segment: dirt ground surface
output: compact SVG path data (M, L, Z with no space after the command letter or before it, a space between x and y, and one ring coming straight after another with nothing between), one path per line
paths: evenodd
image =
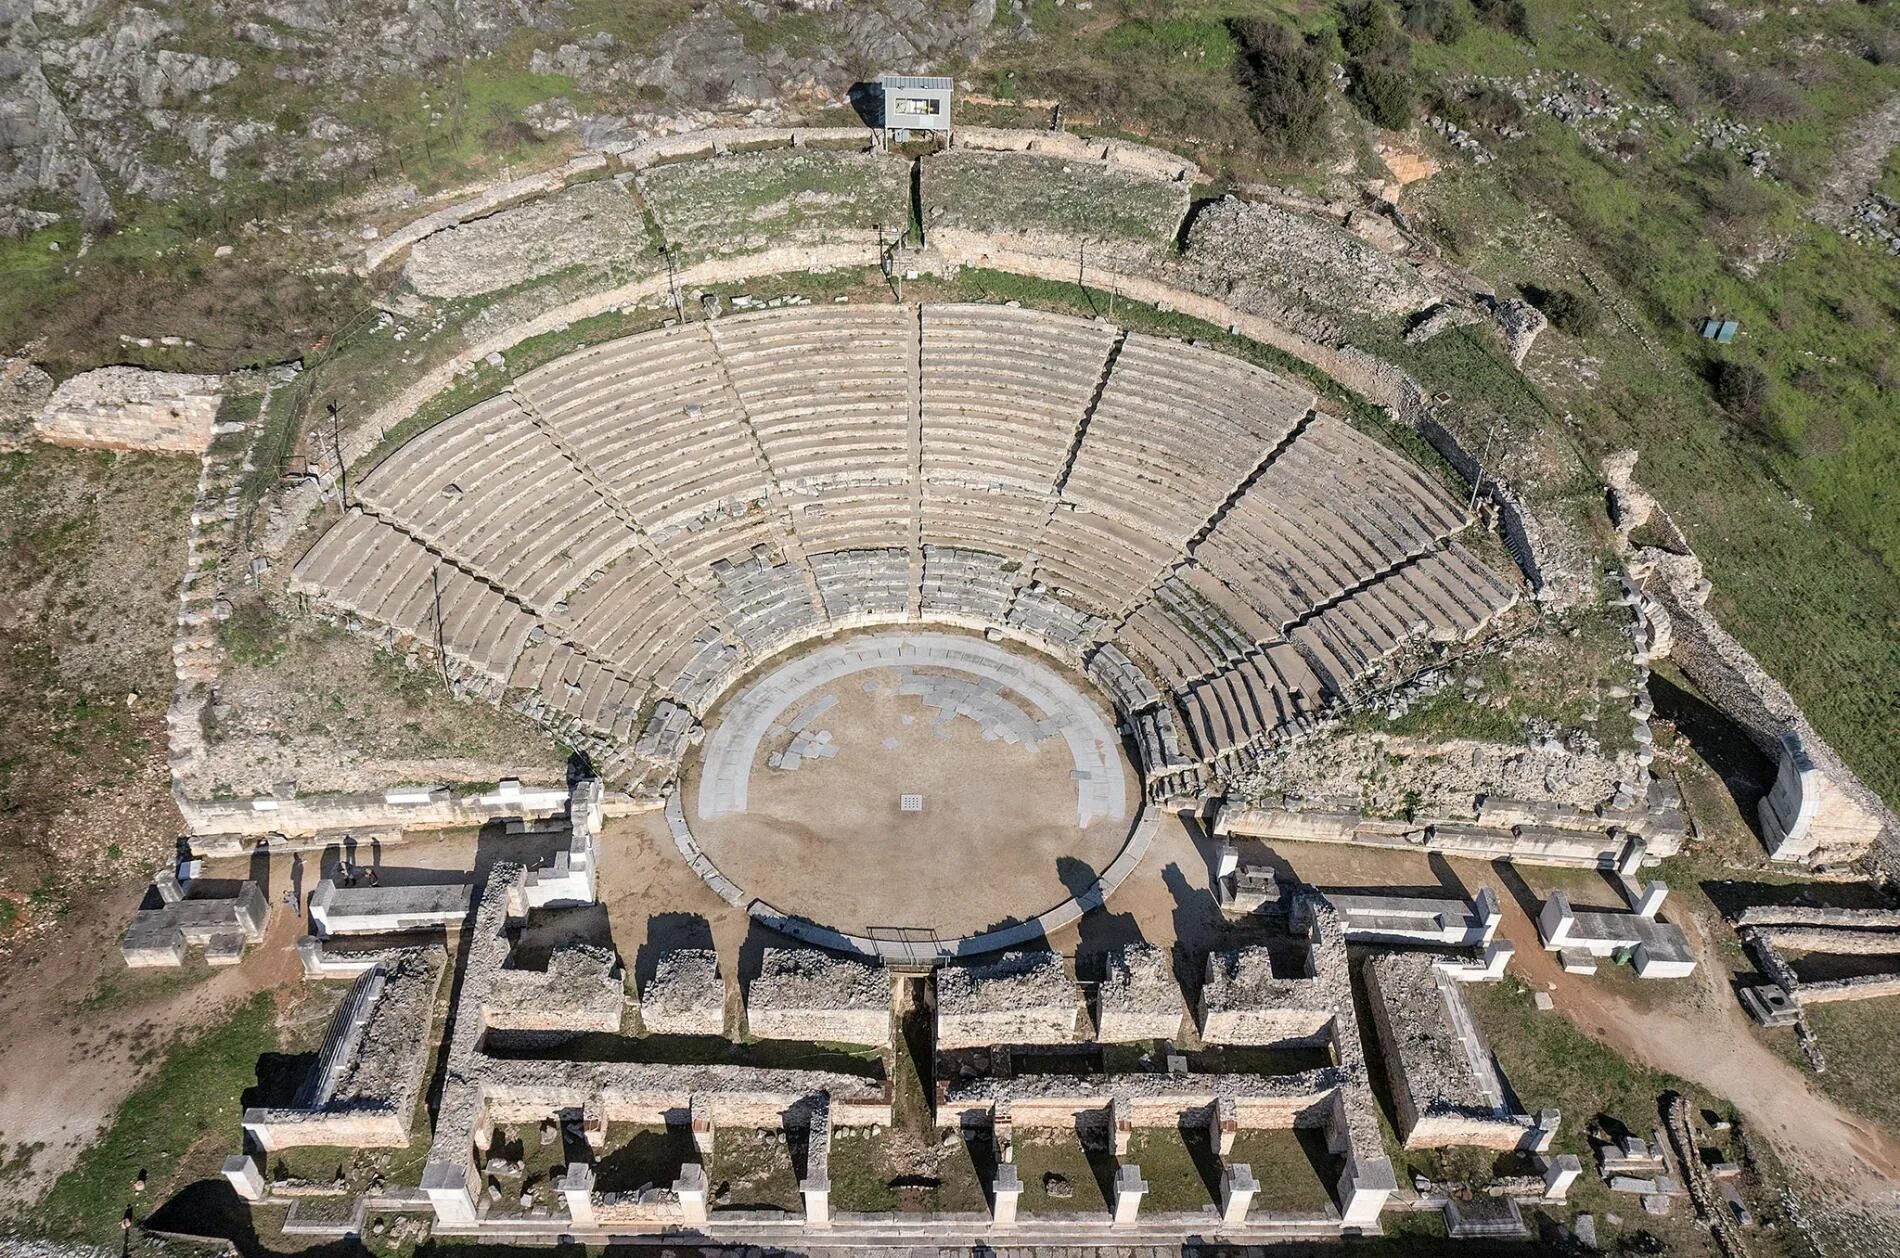
M1124 817L1078 828L1074 763L1061 737L1045 738L1036 745L984 739L980 723L961 717L935 726L920 696L897 695L895 672L876 668L843 679L823 692L838 699L806 732L829 731L840 750L834 758L805 758L795 772L771 768L767 761L795 737L789 730L763 740L752 766L747 811L708 819L697 814L698 774L692 771L683 790L695 839L720 871L754 897L829 926L855 931L883 927L924 928L952 937L1035 916L1089 887L1127 842L1139 805L1132 770L1125 775ZM901 813L899 795L922 794L922 813ZM1032 718L1044 715L1025 700L1006 691Z

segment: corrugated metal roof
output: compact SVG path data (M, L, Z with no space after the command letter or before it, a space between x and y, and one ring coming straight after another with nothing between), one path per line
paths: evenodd
M880 85L887 91L894 89L901 90L933 90L942 91L954 89L954 78L944 77L892 74L883 74L880 79Z

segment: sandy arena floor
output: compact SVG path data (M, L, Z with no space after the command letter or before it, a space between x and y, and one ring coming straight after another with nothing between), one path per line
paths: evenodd
M699 763L690 768L683 792L696 842L728 878L777 907L841 929L920 928L956 936L1039 914L1089 886L1123 848L1140 807L1132 768L1126 773L1124 817L1078 826L1074 762L1061 737L1045 738L1034 747L986 738L980 722L962 717L937 724L921 696L897 694L895 673L873 668L821 689L837 701L807 728L828 731L839 749L835 757L805 757L795 772L770 767L796 735L785 728L765 739L753 757L746 811L704 818L697 809ZM910 792L924 796L922 813L901 812L899 796ZM1005 693L1034 718L1043 713L1021 696Z

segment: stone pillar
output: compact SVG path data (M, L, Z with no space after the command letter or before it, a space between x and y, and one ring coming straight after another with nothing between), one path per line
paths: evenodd
M993 1186L993 1207L992 1222L997 1228L1015 1226L1022 1186L1018 1169L1014 1164L999 1164Z
M992 1136L995 1161L999 1167L1014 1162L1013 1132L1013 1117L1007 1101L997 1101L994 1107L992 1117Z
M1216 1099L1209 1112L1209 1136L1210 1144L1217 1155L1224 1157L1231 1154L1238 1128L1237 1105L1232 1097L1222 1097Z
M1660 880L1653 880L1644 885L1635 909L1638 916L1653 920L1658 914L1668 894L1668 886Z
M1397 1182L1389 1160L1381 1154L1364 1160L1350 1156L1339 1183L1342 1225L1354 1228L1376 1227L1378 1219L1388 1197L1396 1190Z
M1545 903L1539 914L1538 923L1543 942L1549 948L1556 948L1563 944L1574 927L1574 915L1567 895L1561 891L1554 891Z
M1539 1110L1535 1117L1529 1151L1536 1154L1548 1154L1551 1148L1561 1123L1561 1112L1553 1107Z
M1115 1156L1120 1157L1128 1155L1132 1133L1132 1108L1127 1098L1117 1097L1111 1100L1109 1118L1112 1140L1112 1151Z
M1216 880L1222 879L1236 872L1238 867L1238 851L1230 841L1224 839L1215 847L1215 861L1214 876Z
M570 1221L576 1227L589 1227L595 1224L592 1196L595 1180L592 1168L587 1163L569 1162L566 1168L560 1190L566 1206Z
M1488 944L1483 952L1484 972L1483 977L1487 980L1501 979L1515 955L1515 946L1507 939L1497 939Z
M1495 893L1489 886L1480 889L1475 902L1476 915L1481 926L1481 942L1487 944L1491 943L1502 920L1501 906Z
M714 1153L715 1139L715 1128L710 1101L700 1096L694 1096L690 1103L690 1126L693 1143L702 1163L710 1163Z
M1544 1161L1545 1200L1560 1201L1565 1199L1570 1186L1581 1174L1580 1160L1573 1154L1564 1154Z
M1148 1190L1149 1185L1143 1180L1138 1165L1122 1165L1117 1171L1113 1187L1112 1224L1116 1226L1132 1226L1137 1220L1141 1200Z
M472 1129L472 1143L477 1150L487 1153L492 1146L494 1134L494 1121L485 1103L483 1103Z
M1634 878L1638 872L1647 853L1647 842L1638 836L1631 839L1618 861L1617 871L1624 876Z
M184 896L183 888L174 867L168 866L159 871L153 878L153 886L158 892L163 903L168 905L179 902Z
M267 1196L268 1188L257 1159L249 1154L238 1154L227 1157L224 1161L222 1171L224 1178L229 1182L240 1198L248 1202L260 1201Z
M430 1202L438 1225L471 1226L477 1222L476 1197L476 1173L471 1159L464 1158L459 1160L430 1161L425 1167L420 1185Z
M709 1185L706 1171L703 1165L689 1162L682 1167L680 1178L675 1181L672 1187L679 1201L683 1223L689 1225L705 1225L708 1221Z
M829 1197L830 1185L828 1177L820 1178L808 1178L800 1182L799 1187L804 1202L805 1225L810 1228L830 1228Z
M1234 1163L1227 1166L1223 1172L1220 1187L1220 1206L1222 1225L1230 1227L1243 1225L1258 1187L1248 1164Z
M607 1135L604 1099L598 1094L590 1094L584 1101L581 1113L581 1128L583 1137L590 1148L598 1152L605 1148Z

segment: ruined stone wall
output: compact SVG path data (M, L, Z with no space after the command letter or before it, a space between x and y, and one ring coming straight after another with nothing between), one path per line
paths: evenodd
M1081 1012L1079 986L1067 975L1060 957L1052 953L1025 953L981 965L959 965L943 968L937 975L937 1043L942 1048L983 1047L996 1044L1062 1043L1076 1039Z
M1406 1149L1469 1146L1504 1151L1521 1148L1529 1131L1529 1121L1497 1112L1482 1093L1445 1007L1446 997L1435 977L1436 954L1398 952L1375 955L1364 964L1363 978L1393 1099L1399 1133Z
M1778 765L1791 757L1783 739L1792 739L1794 754L1810 762L1814 775L1799 783L1799 790L1816 792L1808 834L1793 842L1779 843L1778 858L1817 862L1861 857L1878 847L1879 861L1890 874L1900 870L1900 817L1863 783L1812 726L1793 698L1717 620L1705 605L1711 591L1696 557L1643 547L1630 553L1630 573L1667 613L1671 627L1670 655L1711 703L1736 724Z
M1090 1127L1104 1124L1112 1101L1125 1100L1135 1127L1167 1127L1204 1124L1216 1100L1233 1100L1241 1127L1265 1131L1324 1126L1341 1080L1337 1072L1329 1069L1285 1076L1225 1075L1115 1075L1104 1081L1087 1082L1060 1076L1035 1076L1006 1080L988 1077L952 1085L946 1102L937 1109L939 1126L988 1121L997 1104L1007 1104L1011 1120L1017 1127L1069 1129L1079 1122Z
M1097 989L1097 1039L1104 1043L1130 1042L1178 1035L1186 1007L1167 952L1146 943L1127 945L1108 955L1106 976Z
M1331 994L1317 978L1276 978L1267 948L1255 947L1209 954L1201 999L1200 1034L1208 1043L1291 1047L1324 1045L1332 1040L1337 1007L1329 998Z
M173 453L202 454L210 445L223 390L221 377L153 371L115 365L84 372L59 384L32 421L35 437L59 445Z
M256 836L312 836L324 831L365 830L386 827L422 830L474 826L506 818L551 819L563 814L568 800L567 788L553 785L526 785L518 796L506 795L493 789L447 788L394 789L377 794L332 794L283 799L267 797L233 800L203 800L174 795L197 847L206 855L241 855L249 851ZM661 801L634 800L617 794L602 801L603 810L612 816L659 808Z
M404 1148L410 1143L410 1112L398 1113L391 1109L362 1109L331 1111L264 1108L246 1110L242 1125L247 1136L262 1150L271 1151L299 1147L377 1148Z
M890 976L881 966L834 956L819 949L766 949L759 976L752 981L746 999L748 1031L759 1038L879 1045L890 1043L892 992Z
M497 973L480 1008L488 1031L571 1033L590 1031L619 1033L627 1003L625 987L616 956L609 950L575 943L554 950L544 971L506 969Z

